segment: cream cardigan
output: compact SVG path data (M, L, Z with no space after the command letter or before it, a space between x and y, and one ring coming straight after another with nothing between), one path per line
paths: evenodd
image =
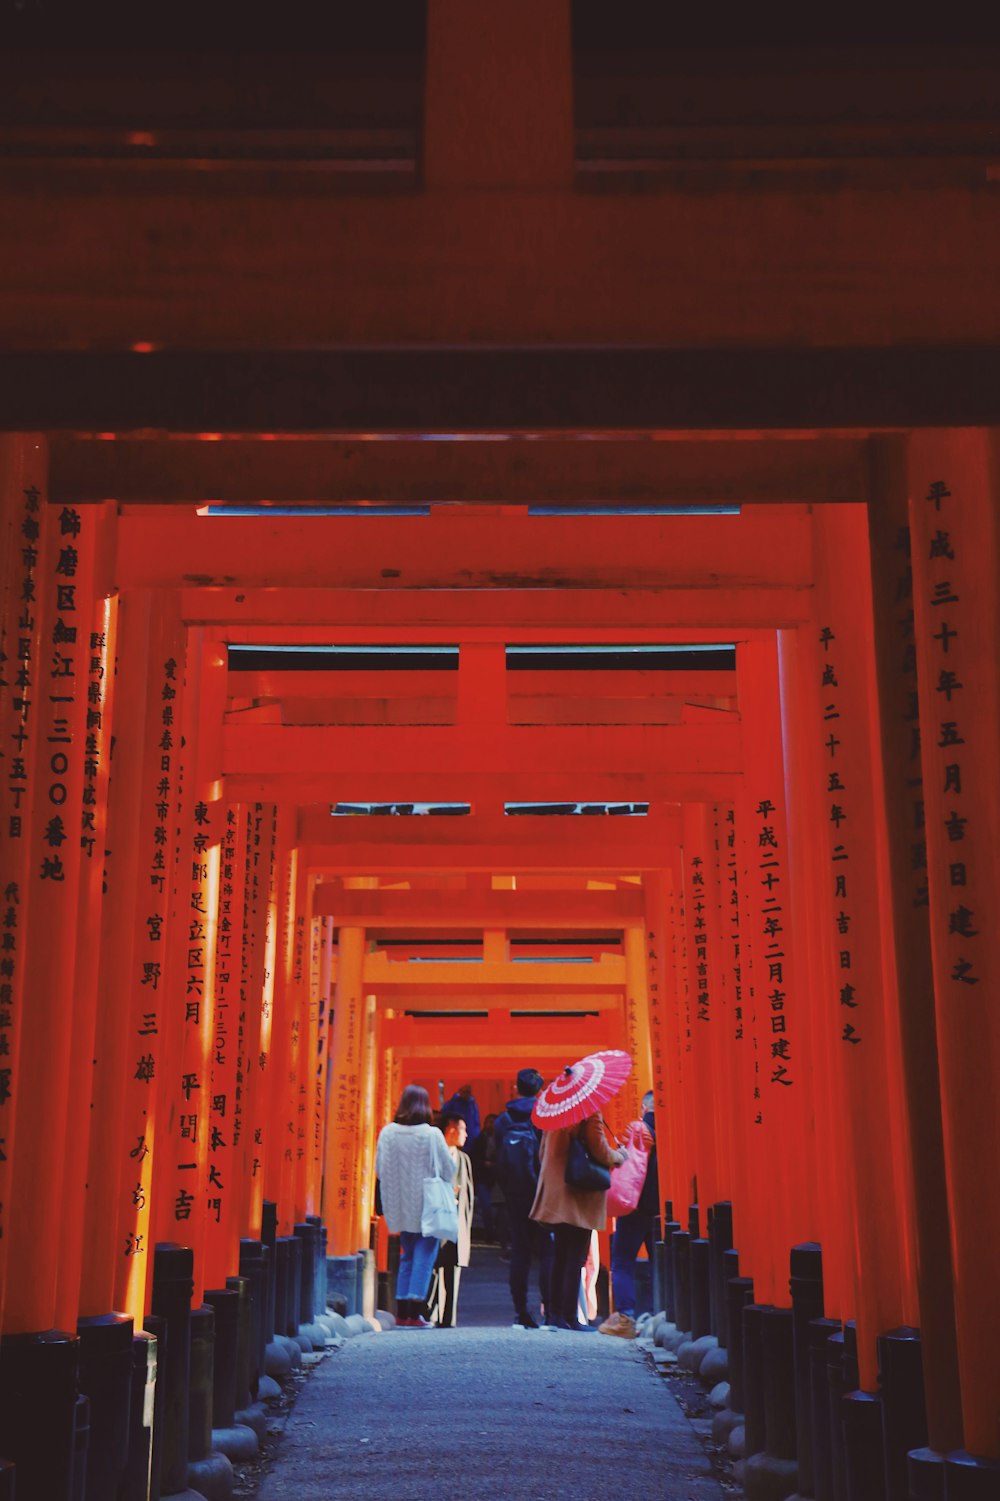
M450 1184L455 1177L456 1167L440 1130L432 1125L406 1126L391 1122L380 1131L376 1147L375 1172L379 1182L384 1217L390 1233L411 1232L421 1234L424 1177L438 1175Z

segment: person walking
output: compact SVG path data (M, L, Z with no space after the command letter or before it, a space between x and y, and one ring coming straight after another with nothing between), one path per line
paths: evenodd
M493 1191L495 1183L495 1143L494 1130L497 1117L491 1113L484 1118L480 1134L467 1149L472 1168L475 1203L480 1215L483 1239L490 1243L494 1237L493 1208Z
M549 1323L560 1329L587 1331L592 1326L577 1319L581 1273L590 1247L592 1231L605 1229L607 1188L576 1189L566 1181L567 1164L573 1139L581 1141L591 1161L610 1170L626 1161L627 1149L612 1147L608 1141L601 1115L595 1112L571 1127L544 1130L541 1143L539 1180L530 1215L537 1223L553 1226L554 1248Z
M440 1243L432 1285L431 1318L438 1328L457 1326L457 1304L461 1269L469 1266L471 1251L471 1231L474 1205L473 1174L469 1157L462 1149L466 1139L466 1123L460 1116L443 1114L440 1126L447 1148L456 1166L455 1187L458 1211L458 1243L445 1240Z
M636 1334L635 1320L637 1308L635 1277L637 1257L644 1244L651 1262L653 1255L653 1221L659 1212L655 1122L653 1091L644 1094L642 1123L653 1140L647 1162L645 1178L636 1208L632 1212L617 1218L611 1246L611 1275L615 1312L599 1326L599 1333L625 1338L634 1338Z
M471 1084L466 1083L461 1086L441 1108L442 1116L457 1115L466 1122L468 1149L475 1142L481 1130L478 1106L474 1097Z
M414 1084L404 1088L393 1122L382 1128L376 1146L375 1167L383 1213L390 1233L400 1234L400 1259L396 1283L397 1326L427 1328L426 1301L440 1241L422 1233L424 1178L437 1176L452 1184L458 1171L441 1132L433 1124L428 1091Z
M538 1183L542 1131L532 1122L532 1108L543 1083L541 1074L531 1067L521 1069L517 1075L517 1096L509 1101L494 1124L494 1170L506 1201L510 1236L509 1286L515 1311L515 1323L529 1329L538 1328L538 1322L528 1307L529 1278L532 1259L537 1261L541 1306L546 1318L552 1315L551 1278L553 1255L552 1229L530 1218Z

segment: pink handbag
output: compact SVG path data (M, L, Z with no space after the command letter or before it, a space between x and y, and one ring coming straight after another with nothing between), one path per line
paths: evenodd
M606 1210L609 1215L620 1217L633 1212L637 1206L646 1179L650 1147L649 1133L641 1121L632 1121L627 1128L623 1144L628 1148L628 1156L625 1162L611 1171L611 1183L606 1202Z

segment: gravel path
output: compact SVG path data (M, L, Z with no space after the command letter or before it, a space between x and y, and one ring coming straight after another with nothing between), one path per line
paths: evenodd
M259 1501L445 1501L452 1496L481 1496L484 1501L617 1501L623 1492L640 1501L722 1501L723 1495L691 1426L666 1387L635 1343L593 1335L502 1328L490 1321L452 1330L403 1330L354 1338L318 1367L305 1386L290 1417L272 1470L259 1488ZM496 1318L507 1317L501 1282L495 1302ZM487 1311L485 1297L472 1296L469 1309Z

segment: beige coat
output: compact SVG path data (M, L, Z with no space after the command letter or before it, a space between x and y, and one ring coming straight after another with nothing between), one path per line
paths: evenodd
M448 1151L456 1165L455 1189L458 1206L458 1219L457 1266L468 1267L470 1263L471 1247L471 1234L474 1205L472 1166L469 1157L457 1147L449 1146Z
M604 1230L606 1220L606 1190L583 1192L574 1189L564 1182L570 1136L582 1135L588 1151L595 1160L610 1168L621 1164L626 1158L625 1150L613 1148L606 1139L602 1118L595 1114L571 1129L543 1131L540 1150L540 1173L535 1199L530 1213L531 1218L545 1224L567 1224L589 1229Z

